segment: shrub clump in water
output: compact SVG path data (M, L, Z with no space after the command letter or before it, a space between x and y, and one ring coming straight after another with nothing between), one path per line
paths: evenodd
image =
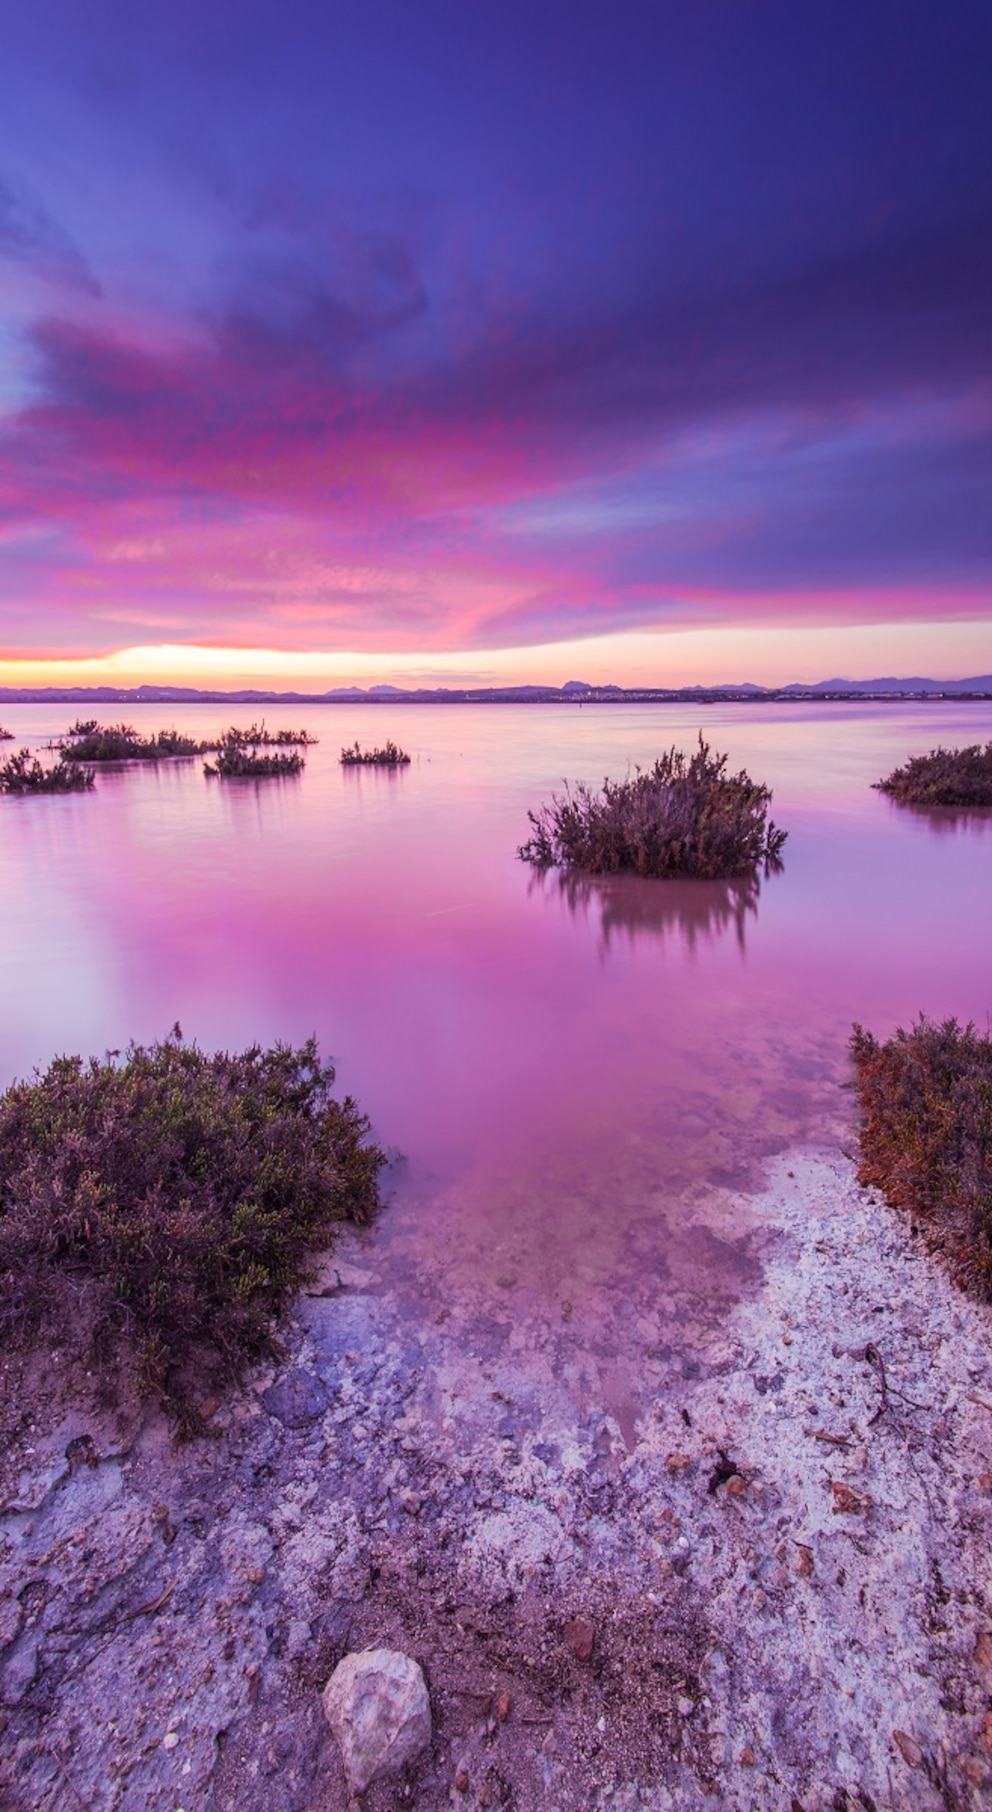
M204 745L173 730L158 732L150 738L143 738L132 726L125 724L99 726L94 719L76 723L68 733L71 756L76 761L95 762L133 760L157 760L193 756L202 752Z
M175 1028L170 1038L146 1048L132 1046L122 1061L61 1057L32 1082L15 1084L0 1099L0 1342L71 1326L85 1348L104 1352L122 1339L137 1361L139 1381L188 1425L196 1423L186 1392L191 1377L231 1382L246 1361L270 1349L273 1317L304 1277L307 1255L341 1219L364 1223L377 1205L377 1176L384 1159L353 1099L332 1099L333 1067L320 1064L316 1043L205 1055Z
M959 1280L992 1298L992 1038L952 1019L938 1025L923 1017L908 1031L900 1029L883 1044L857 1024L851 1042L861 1113L859 1181L880 1188L892 1205L905 1209L925 1227L933 1245L944 1252Z
M28 794L77 792L92 789L94 782L92 771L71 760L60 759L51 768L45 768L28 749L23 749L0 765L0 794Z
M297 774L305 767L304 759L298 752L261 754L254 749L248 749L237 743L226 742L219 748L214 763L204 763L204 773L225 778L245 778L254 779Z
M715 755L700 734L697 750L690 758L674 746L650 767L621 782L605 781L600 794L579 783L528 816L534 833L518 851L521 858L542 867L555 866L599 875L629 870L644 876L721 879L756 873L761 865L776 866L787 835L767 818L772 792L743 772L727 774L727 755Z
M0 725L0 741L9 741L14 740L14 733L6 729L4 726Z
M246 730L241 730L233 726L221 735L213 748L274 746L291 747L308 747L316 744L318 740L305 730L286 729L273 732L268 730L263 720L260 725L254 723Z
M904 803L968 808L992 806L992 740L984 748L978 744L955 750L935 749L926 754L913 757L882 780L874 784L876 788Z
M410 764L411 756L390 739L383 746L362 750L356 738L354 745L341 749L340 764L347 766L377 765L394 767Z

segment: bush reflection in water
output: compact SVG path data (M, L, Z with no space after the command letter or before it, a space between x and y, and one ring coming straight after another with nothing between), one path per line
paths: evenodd
M687 879L655 880L628 874L592 876L573 871L546 871L535 875L531 889L562 897L573 915L599 910L603 946L606 951L620 934L632 943L642 936L664 940L671 935L679 935L686 949L692 953L700 942L712 942L732 932L742 955L745 951L747 921L756 917L763 882L757 873L719 882Z

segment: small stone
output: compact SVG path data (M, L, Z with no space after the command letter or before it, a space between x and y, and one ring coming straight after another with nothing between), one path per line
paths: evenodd
M796 1542L795 1547L796 1552L792 1563L794 1572L799 1576L805 1578L812 1577L814 1570L814 1558L813 1551L809 1546Z
M833 1499L832 1510L833 1514L850 1514L862 1512L866 1507L866 1499L842 1481L831 1481L831 1488Z
M687 1718L691 1716L695 1709L695 1704L692 1699L682 1695L677 1697L676 1703L679 1714L682 1718Z
M322 1695L325 1714L338 1742L349 1783L355 1793L362 1793L373 1780L398 1770L417 1756L431 1742L432 1730L430 1706L423 1674L417 1662L397 1651L375 1649L349 1654L338 1665Z
M978 1475L977 1482L978 1486L984 1490L992 1490L992 1472L984 1472Z
M688 1470L692 1464L690 1457L683 1452L673 1451L667 1457L666 1464L670 1472L677 1473Z
M507 1721L512 1705L512 1697L509 1691L504 1690L498 1695L496 1703L496 1710L498 1721L503 1724Z
M980 1732L980 1739L987 1752L992 1753L992 1711L986 1713L982 1721Z
M563 1633L566 1645L574 1658L580 1661L588 1661L592 1657L595 1641L595 1627L589 1619L581 1615L565 1624Z
M749 1746L745 1746L741 1751L739 1759L741 1767L752 1768L755 1766L755 1755L753 1749Z
M893 1733L893 1741L908 1766L913 1769L917 1769L923 1764L923 1752L919 1744L908 1734L896 1729Z
M174 1731L168 1731L162 1740L162 1747L168 1751L174 1750L178 1746L180 1739L178 1733Z
M478 1801L480 1807L487 1808L491 1805L492 1796L489 1784L486 1781L479 1790Z
M463 1767L459 1767L455 1775L454 1784L457 1791L463 1794L467 1792L469 1787L469 1776L467 1770Z
M746 1480L739 1474L734 1473L727 1481L725 1488L725 1496L733 1498L743 1497L747 1490Z
M992 1668L992 1632L980 1631L976 1637L973 1659L978 1667L985 1669Z

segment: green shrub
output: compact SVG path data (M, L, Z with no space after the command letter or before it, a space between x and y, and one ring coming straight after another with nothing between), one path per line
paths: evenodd
M955 750L935 749L926 754L913 757L886 778L874 784L876 788L905 803L920 805L975 807L992 806L992 740L984 748L978 744Z
M61 759L49 768L45 768L28 749L23 749L10 757L0 767L0 794L71 793L90 789L94 785L92 772L72 760Z
M204 745L175 731L161 731L149 738L143 738L132 726L125 724L102 726L92 722L78 723L69 731L71 756L75 761L95 762L133 760L148 760L155 761L177 757L190 757L202 752Z
M302 771L305 759L297 752L263 755L234 743L226 743L218 749L215 762L204 764L204 773L225 778L246 778L253 779L296 774Z
M857 1024L851 1042L861 1113L859 1180L882 1189L888 1200L925 1224L931 1241L946 1253L958 1278L992 1297L992 1038L952 1019L937 1025L922 1016L910 1031L900 1029L883 1044Z
M644 876L720 879L757 872L761 865L776 865L787 834L767 819L770 789L752 781L744 771L734 776L726 774L727 755L714 755L700 734L697 751L689 758L674 746L650 767L619 783L606 780L599 795L580 783L528 816L534 833L518 851L521 858L542 867L554 865L598 875L630 870Z
M0 1342L80 1323L79 1339L100 1349L121 1338L137 1360L141 1384L188 1420L187 1384L195 1366L200 1379L233 1380L244 1362L270 1348L273 1317L304 1276L307 1255L339 1220L366 1221L377 1205L377 1178L384 1156L368 1139L368 1123L351 1099L332 1099L333 1067L320 1064L316 1043L205 1055L176 1028L170 1038L146 1048L132 1046L123 1060L61 1057L32 1082L15 1084L0 1099Z
M391 740L387 740L384 746L362 751L357 740L352 746L341 750L340 763L347 766L378 765L394 767L410 764L411 756L401 749Z

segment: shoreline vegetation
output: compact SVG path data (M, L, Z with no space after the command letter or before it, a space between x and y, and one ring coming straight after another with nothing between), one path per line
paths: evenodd
M140 1391L157 1398L187 1434L196 1431L189 1387L235 1383L248 1361L272 1352L273 1324L304 1280L311 1252L328 1243L335 1222L367 1223L378 1206L378 1175L386 1156L369 1138L369 1123L351 1098L333 1099L334 1065L320 1063L316 1041L206 1055L176 1027L164 1041L100 1060L61 1056L31 1082L14 1083L0 1098L0 1341L9 1348L57 1330L83 1355L111 1362L122 1347L135 1366Z
M22 749L0 765L0 795L64 794L91 790L95 784L92 771L74 760L61 758L48 769L27 749Z
M520 858L541 868L555 867L598 875L628 871L650 878L728 879L778 867L787 834L767 818L772 792L742 771L736 775L727 774L727 756L714 754L700 732L696 752L689 758L674 745L649 768L618 782L606 780L597 795L584 784L566 785L566 792L528 815L534 834L517 850Z
M921 806L937 806L967 808L992 807L992 740L984 746L977 744L954 750L938 747L923 755L914 756L883 779L874 783L874 788L903 803Z
M341 749L340 764L344 766L381 766L394 767L410 765L411 756L389 738L384 745L362 750L357 738L353 745Z
M883 1043L857 1024L850 1039L861 1111L859 1182L880 1189L892 1206L909 1212L915 1233L920 1224L930 1246L945 1257L957 1283L992 1301L992 1036L979 1034L972 1023L962 1027L953 1018L938 1024L922 1015L910 1030L899 1029Z

